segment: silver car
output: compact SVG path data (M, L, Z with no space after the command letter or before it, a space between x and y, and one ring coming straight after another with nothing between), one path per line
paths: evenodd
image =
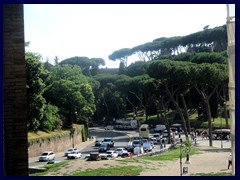
M39 158L39 161L45 161L54 160L55 158L55 153L52 151L46 151L42 153Z

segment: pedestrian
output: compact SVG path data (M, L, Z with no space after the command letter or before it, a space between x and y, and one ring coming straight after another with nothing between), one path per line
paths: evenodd
M230 168L230 164L232 167L232 155L231 152L228 158L228 170Z

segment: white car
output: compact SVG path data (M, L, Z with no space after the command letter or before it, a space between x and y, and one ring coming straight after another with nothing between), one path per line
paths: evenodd
M46 151L42 153L39 158L39 161L48 161L56 159L55 158L55 153L52 151Z
M105 153L99 154L99 157L102 159L116 158L118 157L118 153L117 152L112 150L109 150Z
M124 148L118 148L115 150L118 154L118 156L122 156L122 154L127 152L128 151Z
M77 151L79 150L76 148L71 148L67 149L67 151L65 152L65 156L69 156L67 155Z
M75 151L67 155L67 159L76 159L81 158L82 155L81 154L79 151Z

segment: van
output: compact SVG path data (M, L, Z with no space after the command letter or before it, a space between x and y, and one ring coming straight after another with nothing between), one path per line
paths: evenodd
M144 153L144 151L142 147L135 147L133 151L134 156L135 155L142 154Z
M149 137L150 130L149 129L149 125L147 124L142 124L139 129L139 135L140 137L148 139Z

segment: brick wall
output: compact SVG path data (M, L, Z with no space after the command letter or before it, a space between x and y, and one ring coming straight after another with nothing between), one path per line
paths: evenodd
M25 58L24 35L24 28L23 5L18 5L5 4L3 7L3 61L4 79L3 77L4 85L4 127L3 131L4 135L4 143L3 141L4 147L3 146L4 154L4 175L11 176L23 176L28 175L28 160L27 137L27 124L26 119L27 115L26 96L26 81Z
M66 149L70 148L76 145L76 144L80 144L82 141L82 134L80 129L76 129L72 137L71 132L60 135L56 135L51 137L39 138L31 140L28 141L28 153L29 157L34 157L38 156L44 151L48 151L61 152L66 151Z

